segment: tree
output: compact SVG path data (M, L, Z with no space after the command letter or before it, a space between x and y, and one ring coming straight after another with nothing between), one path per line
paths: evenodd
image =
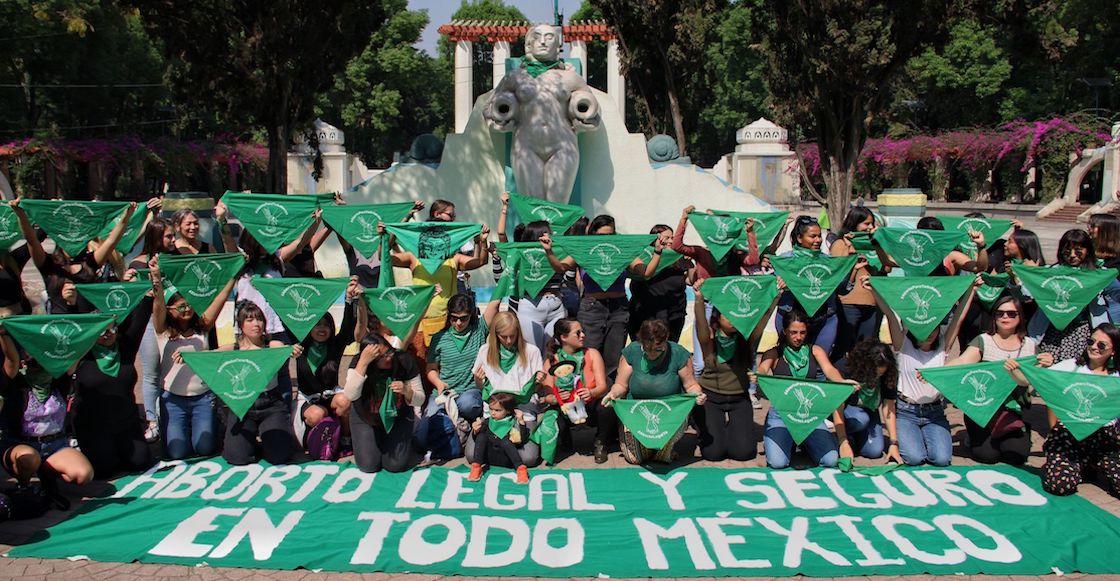
M225 119L242 126L263 125L268 135L269 162L266 182L271 192L286 193L286 156L294 128L311 122L317 97L331 87L337 74L366 46L371 33L387 19L384 1L350 2L343 0L322 0L315 2L285 0L232 2L228 0L196 0L189 2L174 0L126 0L134 3L150 36L160 39L165 56L172 65L170 79L181 103L216 112Z
M588 56L587 71L587 85L606 91L607 77L606 55L607 43L601 40L593 40L586 43ZM587 0L583 0L580 7L569 16L569 22L593 22L605 20L601 12Z
M502 0L462 0L460 7L452 16L452 20L476 20L514 24L526 24L530 21L518 8L506 5ZM481 40L472 44L473 57L472 62L473 95L477 96L492 90L493 44L487 40ZM438 51L441 59L447 62L447 71L453 71L454 61L454 45L447 38L443 37L438 41ZM523 44L519 42L510 42L510 57L518 57L524 54Z
M841 225L850 202L857 162L872 123L884 110L890 95L888 87L909 60L927 47L943 44L949 20L960 6L934 0L914 0L907 2L888 0L764 0L763 4L772 19L772 26L765 28L760 48L768 63L764 72L774 108L781 122L793 127L814 127L828 198L817 197L826 204L830 224Z

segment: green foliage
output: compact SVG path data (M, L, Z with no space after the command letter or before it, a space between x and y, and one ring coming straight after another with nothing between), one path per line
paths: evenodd
M528 23L529 19L516 7L506 5L502 0L462 0L460 7L452 16L452 20L479 20L511 23ZM477 96L484 94L492 89L493 44L485 41L473 42L473 94ZM454 61L454 45L445 37L441 37L438 43L438 52L441 59L446 62L446 69L449 73L453 71ZM510 56L520 56L525 53L522 43L510 42Z
M606 55L607 43L600 40L587 42L588 63L587 80L589 86L606 91L607 76ZM601 12L587 0L582 0L581 7L569 16L569 22L580 22L601 21L605 20Z

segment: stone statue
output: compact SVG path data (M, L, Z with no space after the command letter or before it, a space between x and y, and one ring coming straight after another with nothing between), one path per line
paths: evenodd
M599 106L586 83L573 67L560 61L561 28L548 25L537 25L530 30L525 39L525 56L522 68L512 71L503 78L488 101L484 114L490 127L499 131L514 133L511 151L511 163L517 188L521 194L561 203L568 203L579 164L579 152L575 132L596 129L600 124Z

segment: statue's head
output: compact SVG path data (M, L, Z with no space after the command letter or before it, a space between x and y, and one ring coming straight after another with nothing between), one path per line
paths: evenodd
M531 28L525 38L525 54L527 59L539 61L553 61L558 60L562 41L561 27L543 24L539 24Z

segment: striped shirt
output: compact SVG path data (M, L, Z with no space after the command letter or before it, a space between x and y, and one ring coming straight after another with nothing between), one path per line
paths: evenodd
M437 333L433 338L427 354L427 363L439 363L439 377L453 392L460 393L475 386L473 374L473 365L481 347L487 342L488 330L484 322L479 319L461 351L456 342L447 330Z

